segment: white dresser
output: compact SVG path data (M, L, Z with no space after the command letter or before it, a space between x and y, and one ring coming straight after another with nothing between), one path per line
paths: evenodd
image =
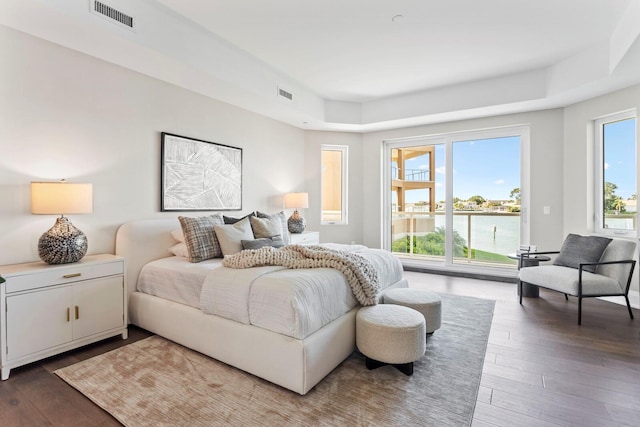
M319 232L317 231L305 231L302 233L290 233L290 244L305 245L320 245Z
M104 254L87 256L77 263L57 265L49 265L43 262L37 262L0 266L0 274L7 282L0 284L0 304L1 380L7 380L11 369L53 355L106 338L121 334L123 339L127 339L127 295L124 278L124 259L113 255Z

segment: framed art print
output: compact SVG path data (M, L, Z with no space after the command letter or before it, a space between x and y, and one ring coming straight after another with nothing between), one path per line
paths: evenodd
M242 210L242 149L239 148L162 132L161 187L161 211L199 211L222 210Z

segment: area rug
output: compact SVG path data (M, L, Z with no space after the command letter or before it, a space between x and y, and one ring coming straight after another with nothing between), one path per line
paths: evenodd
M414 365L414 374L408 377L389 365L369 372L365 367L362 354L355 352L306 395L301 396L157 336L151 337L56 371L57 375L127 426L308 426L312 425L349 426L389 425L416 426L469 426L472 421L495 301L442 294L442 327L429 337L425 356Z

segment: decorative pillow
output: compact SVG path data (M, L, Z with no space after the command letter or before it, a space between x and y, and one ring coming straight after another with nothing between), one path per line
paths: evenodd
M582 236L573 234L569 234L563 243L558 257L554 260L553 264L563 266L579 269L579 263L592 262L599 262L607 246L612 239L594 236ZM597 266L591 265L583 267L583 270L593 273L596 271Z
M253 232L255 238L266 238L274 236L278 236L282 237L283 234L282 223L280 219L275 217L265 218L251 217L250 219L251 225Z
M256 215L252 212L247 215L243 217L239 218L230 217L226 216L223 216L224 222L226 224L234 224L243 219L255 216Z
M282 226L282 237L285 244L286 245L290 243L289 235L288 230L287 223L287 219L284 212L282 211L276 214L271 215L258 211L257 210L256 214L258 218L276 218L280 219ZM280 234L279 232L275 234Z
M185 242L188 250L190 262L200 262L209 259L222 257L222 251L218 240L214 231L214 225L224 225L222 214L213 215L193 218L178 216L185 239Z
M222 225L214 225L215 233L220 243L223 255L225 256L234 254L243 250L242 244L242 240L253 240L254 237L249 219L245 218L234 224Z
M277 248L285 246L284 242L279 234L271 237L261 238L256 239L252 240L243 240L241 241L243 249L259 249L263 247L270 246Z
M176 229L171 232L172 237L178 242L183 243L185 243L185 240L184 235L182 231L182 229Z
M186 243L177 243L168 249L170 253L174 254L173 255L182 257L189 258L189 254L188 249L186 245Z

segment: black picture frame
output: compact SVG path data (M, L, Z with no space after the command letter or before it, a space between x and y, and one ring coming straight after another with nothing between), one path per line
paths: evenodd
M221 211L242 210L242 158L243 152L240 148L174 134L161 132L161 211Z

